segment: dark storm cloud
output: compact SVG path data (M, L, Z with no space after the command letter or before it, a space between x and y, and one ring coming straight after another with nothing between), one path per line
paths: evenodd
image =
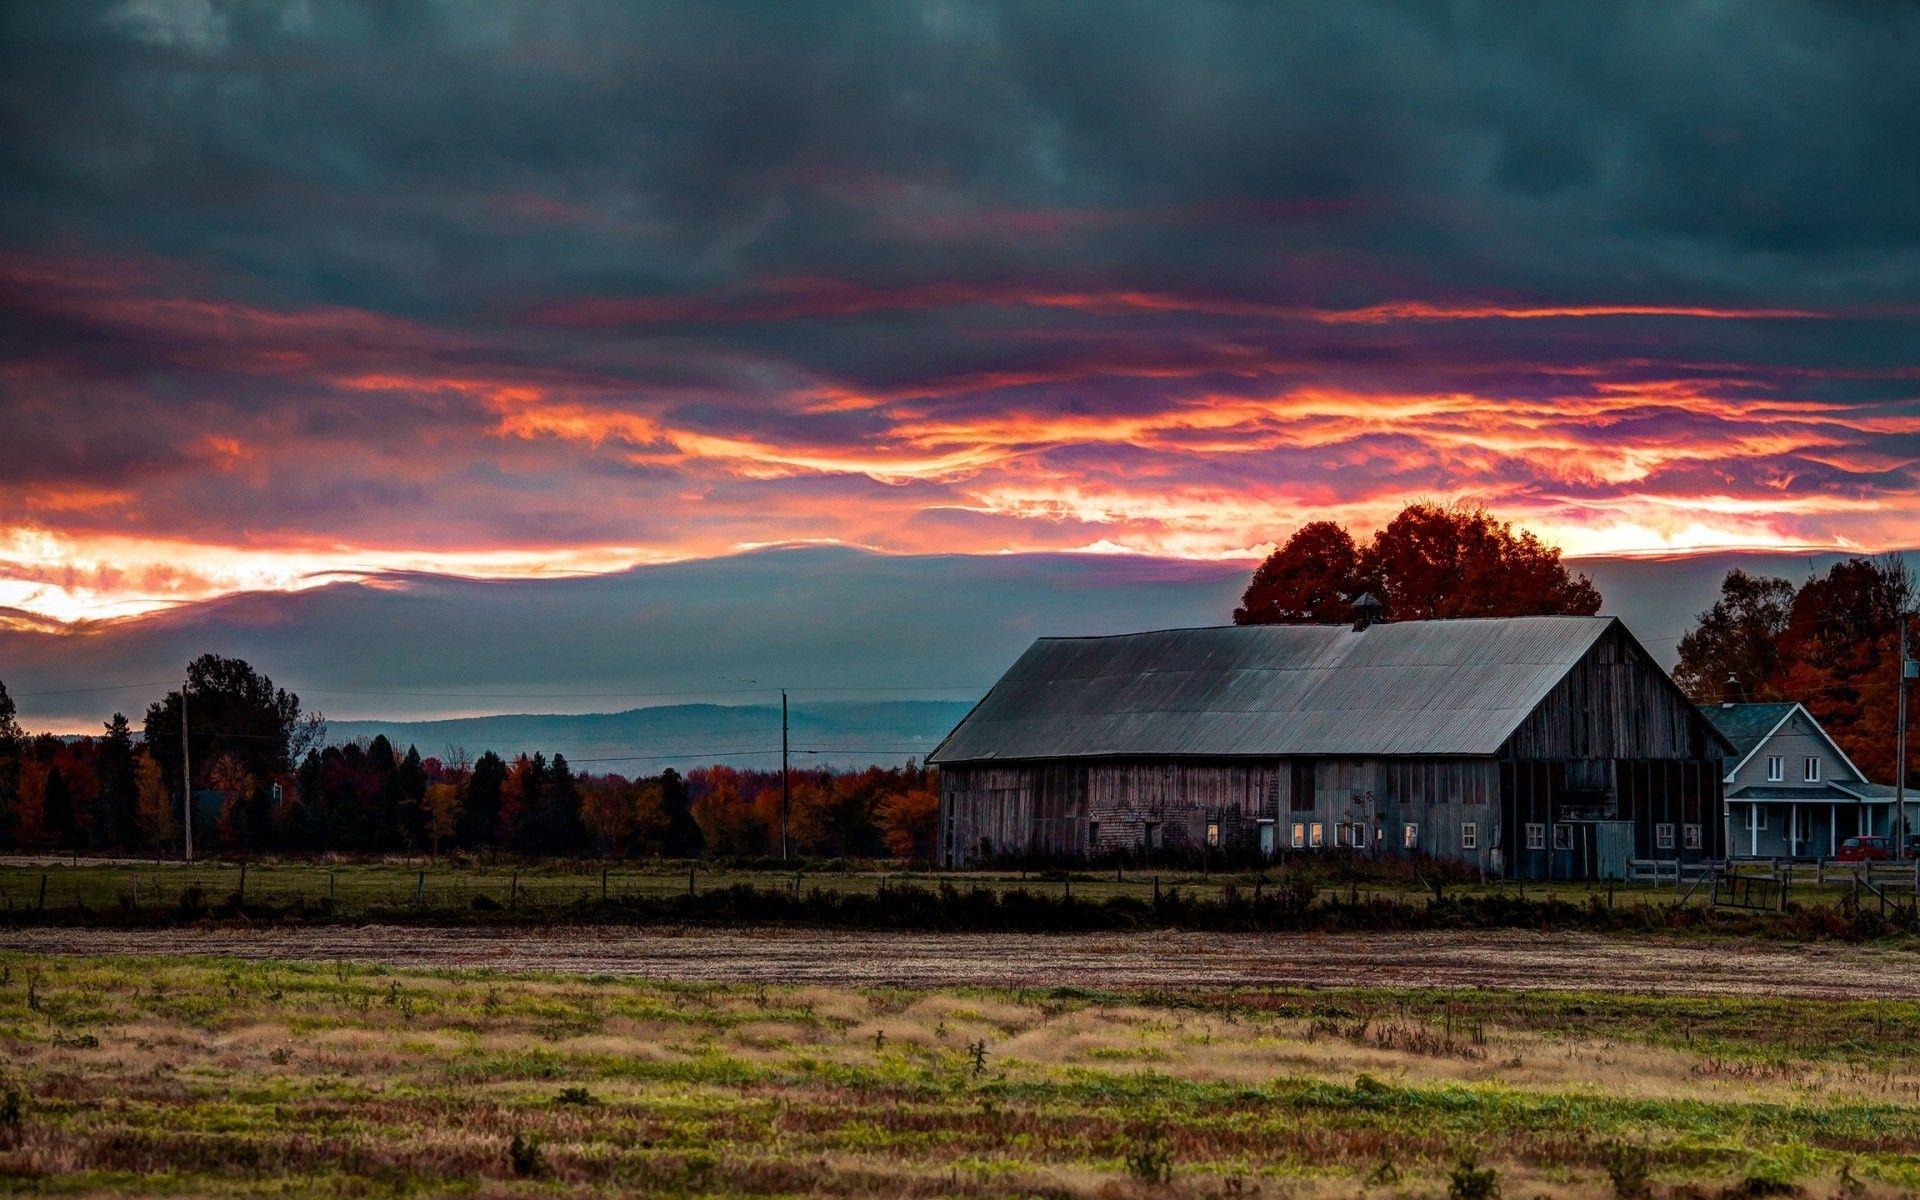
M413 566L415 551L513 574L549 550L601 565L800 537L906 550L1092 546L1220 556L1259 548L1317 509L1366 526L1414 495L1473 497L1584 548L1733 541L1883 545L1919 538L1920 320L1920 6L1804 3L1482 4L398 4L109 0L7 6L0 19L0 527L0 603L49 610L75 600L5 586L134 550L88 546L114 536L208 548L172 585L183 595L238 585L208 562L262 552Z

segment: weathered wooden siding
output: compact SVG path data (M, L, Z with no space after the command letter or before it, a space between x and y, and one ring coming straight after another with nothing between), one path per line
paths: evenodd
M1537 760L1580 759L1689 759L1715 757L1718 752L1698 711L1620 627L1616 627L1598 641L1509 737L1502 757Z
M1256 837L1258 820L1271 817L1279 796L1273 764L1192 764L1161 762L1122 762L1081 765L1040 764L987 767L956 766L942 772L943 847L950 862L964 862L997 855L1081 855L1122 848L1146 848L1150 828L1155 848L1204 845L1208 824L1218 824L1223 847Z

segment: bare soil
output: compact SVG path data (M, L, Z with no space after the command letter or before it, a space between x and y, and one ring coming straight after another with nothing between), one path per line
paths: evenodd
M1214 934L1175 931L1105 934L956 934L754 929L550 928L537 930L451 929L373 926L258 930L222 928L149 930L15 929L0 933L0 948L87 955L164 954L349 961L412 968L464 968L616 975L668 980L874 986L1080 986L1094 988L1211 988L1259 985L1473 987L1513 990L1600 990L1693 995L1784 995L1825 998L1920 998L1920 953L1853 945L1780 945L1526 933Z

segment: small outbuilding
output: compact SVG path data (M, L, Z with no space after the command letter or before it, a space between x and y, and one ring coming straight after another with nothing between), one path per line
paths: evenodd
M951 866L998 858L1061 858L1217 851L1246 856L1325 851L1442 857L1529 879L1624 877L1632 860L1701 861L1723 855L1722 760L1733 748L1616 618L1538 617L1376 623L1370 610L1353 627L1313 625L1203 628L1036 641L929 758L941 768L941 854Z

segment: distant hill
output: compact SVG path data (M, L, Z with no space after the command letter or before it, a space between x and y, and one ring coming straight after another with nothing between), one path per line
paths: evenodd
M314 708L348 721L430 720L510 708L577 711L653 704L763 702L780 686L816 713L822 698L874 697L976 699L1037 636L1102 634L1227 622L1254 565L1249 562L1197 562L1118 555L1056 554L887 556L837 546L778 549L573 578L497 581L397 573L293 593L245 593L143 617L56 630L10 627L0 611L0 673L29 727L92 731L116 709L139 719L193 656L210 651L245 658ZM1798 581L1836 561L1834 554L1723 553L1693 557L1586 559L1569 564L1592 575L1606 601L1664 664L1671 664L1678 639L1733 565ZM422 752L445 738L422 734Z
M780 742L780 712L777 704L727 705L701 703L646 707L612 713L499 715L427 721L329 721L328 740L337 743L385 735L400 748L415 744L424 756L446 757L450 748L463 748L474 758L490 749L510 758L521 752L562 753L577 770L633 776L719 763L745 768L778 767ZM854 769L873 764L890 765L925 757L971 707L971 701L899 701L818 702L789 707L791 760L794 766Z

